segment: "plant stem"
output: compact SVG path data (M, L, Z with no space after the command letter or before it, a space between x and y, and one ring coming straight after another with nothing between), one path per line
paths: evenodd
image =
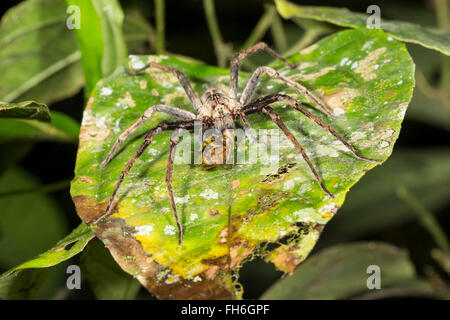
M263 14L255 27L248 38L245 42L243 46L244 49L250 47L263 38L263 37L266 32L271 26L277 14L276 10L274 6L265 6L265 10L264 14Z
M290 47L287 51L283 52L283 56L289 56L298 53L302 49L312 44L315 40L321 36L331 32L331 28L325 24L313 21L307 21L300 19L292 19L296 24L304 30L304 34L295 44Z
M34 193L35 194L43 194L61 190L68 188L70 185L70 180L64 180L62 181L56 182L51 184L43 185L34 187L8 191L0 193L0 197L3 197L19 195Z
M436 0L435 3L436 7L436 11L437 23L440 28L446 28L450 26L450 8L448 0ZM446 56L447 55L442 55L442 65L441 84L441 88L450 89L450 57Z
M212 38L217 61L219 67L225 67L227 58L231 55L231 49L224 43L219 27L215 11L214 0L203 0L203 5L206 18L210 34Z
M156 46L156 53L159 54L165 53L165 0L155 0L156 22L157 41Z
M282 21L277 13L276 15L275 13L271 27L271 31L272 37L275 47L278 52L284 52L288 47L288 43L284 30Z
M421 201L408 190L405 186L395 179L393 175L385 169L383 176L391 183L394 188L395 192L399 199L403 200L411 209L417 216L423 227L427 230L441 250L447 253L450 247L447 239L445 233L440 226L433 213L428 210Z

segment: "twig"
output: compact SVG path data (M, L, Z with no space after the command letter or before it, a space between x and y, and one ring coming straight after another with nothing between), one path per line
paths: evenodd
M284 52L288 47L288 43L285 32L283 27L283 23L278 14L275 14L271 27L271 31L272 37L275 47L278 52Z
M159 54L165 53L165 0L155 0L156 22L157 41L156 46L156 53Z
M329 33L332 28L322 23L317 22L313 21L306 21L298 19L293 19L294 22L302 28L305 32L302 38L301 38L285 52L283 52L283 56L289 56L293 54L297 53L302 49L313 43L316 39L323 35Z
M243 48L249 48L263 38L263 37L266 32L271 26L277 14L276 10L274 6L265 6L264 14L263 14L253 30L250 35L244 43Z
M216 16L214 4L214 0L203 0L203 4L209 30L210 34L212 38L215 52L219 68L220 67L225 67L227 58L231 56L231 48L224 43L219 27Z
M421 201L410 192L405 186L395 179L393 175L386 169L384 169L383 176L393 185L395 192L399 199L403 200L412 210L417 216L423 227L427 230L441 250L448 252L450 247L447 239L445 233L440 226L433 213L428 210Z
M435 3L436 14L438 26L443 29L450 26L450 8L448 0L436 0ZM450 89L450 57L446 56L447 55L442 55L442 65L441 84L441 88Z
M441 100L443 106L448 107L446 108L450 109L450 95L448 91L449 90L434 87L429 84L423 72L418 69L416 69L416 83L417 87L427 98L432 99L437 99Z

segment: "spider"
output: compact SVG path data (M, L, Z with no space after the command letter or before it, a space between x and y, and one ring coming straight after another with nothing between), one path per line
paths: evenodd
M159 104L149 107L142 116L120 135L99 167L104 168L109 162L121 143L155 112L162 112L179 119L178 121L162 123L149 130L139 148L122 171L110 198L105 213L93 222L96 223L111 214L112 205L118 190L124 178L137 160L151 143L155 135L163 131L172 130L166 176L166 183L172 209L178 230L178 245L182 246L183 230L179 218L174 198L171 180L172 180L173 165L176 147L180 140L180 129L193 130L195 121L201 121L202 127L216 129L222 132L227 129L234 128L236 120L241 119L245 131L252 128L246 116L253 113L261 112L269 116L272 121L276 124L292 143L296 149L302 156L323 191L334 199L334 195L325 187L322 179L311 162L304 149L281 119L279 114L269 106L273 103L282 101L287 102L289 106L298 111L332 134L336 138L341 141L356 158L370 162L378 161L361 156L342 136L341 137L332 127L303 107L301 103L288 95L277 93L250 101L261 76L265 74L282 81L289 86L296 89L316 105L332 119L342 120L342 118L334 115L327 106L304 86L280 74L274 69L267 66L260 66L253 73L245 87L239 100L237 96L238 86L238 72L243 59L258 51L264 51L291 68L296 68L296 65L289 62L263 42L261 42L236 54L232 59L230 65L230 82L228 94L216 88L210 88L205 91L200 99L194 91L187 77L181 71L151 61L142 68L131 70L125 69L125 73L130 76L134 76L150 68L156 68L175 75L183 88L190 101L196 110L197 114L172 106Z

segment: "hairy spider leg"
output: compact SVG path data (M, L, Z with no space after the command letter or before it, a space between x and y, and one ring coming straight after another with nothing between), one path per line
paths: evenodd
M288 95L282 94L276 94L267 96L257 100L249 104L250 109L252 104L258 105L265 106L274 102L281 101L286 101L289 105L291 107L302 113L307 117L323 128L328 131L337 139L344 144L349 151L357 158L364 161L371 162L378 162L379 160L368 158L360 155L358 151L330 126L318 117L311 113L296 100Z
M241 51L234 56L231 61L230 68L230 80L229 97L232 99L237 100L238 82L238 77L240 65L243 59L256 52L263 50L275 58L281 61L286 64L291 68L295 68L296 66L288 61L272 49L264 42L260 42L247 49Z
M315 169L304 149L298 141L294 136L290 130L289 130L281 119L278 113L270 107L266 106L262 108L263 112L268 114L269 116L277 125L284 133L293 144L299 153L300 153L312 172L320 186L322 190L332 198L334 198L334 196L325 186L322 179Z
M112 156L122 142L126 140L129 135L133 133L136 129L148 119L150 118L154 111L166 113L174 117L184 120L193 120L197 117L192 113L182 109L171 106L165 105L154 105L149 108L142 114L140 118L136 121L128 128L123 132L119 136L103 161L100 166L100 168L104 168L110 161Z
M180 129L176 129L171 135L169 156L167 165L166 176L166 184L172 208L176 222L178 230L178 243L180 247L182 244L183 231L182 226L180 222L174 198L171 180L172 180L173 164L174 159L176 150L176 147L179 142L180 138Z
M294 145L299 153L301 153L303 158L308 165L315 178L318 182L321 188L325 193L334 198L334 195L325 188L323 181L315 169L303 148L293 134L285 125L276 111L269 107L270 104L279 101L287 101L291 107L303 113L303 114L328 131L345 145L351 152L354 156L362 160L370 162L376 162L379 160L370 159L362 156L332 128L327 124L304 108L294 99L287 95L280 94L276 94L268 96L255 100L243 107L243 111L247 114L249 114L261 111L265 112L277 125Z
M256 86L257 86L262 75L265 73L272 77L276 78L282 81L291 87L296 89L321 108L330 118L338 120L344 120L347 118L337 116L333 114L333 112L310 91L304 86L282 75L274 69L266 66L261 66L256 69L247 83L245 88L241 96L240 101L241 105L246 105L249 101L255 90Z
M200 99L194 91L187 77L180 71L176 69L165 66L155 62L148 62L144 67L137 69L132 70L128 70L124 68L125 73L130 76L136 75L149 68L156 68L161 70L165 72L174 74L178 79L185 92L192 104L198 112L202 106Z
M114 190L111 196L107 207L105 213L94 221L93 222L94 224L98 222L102 219L110 215L113 203L116 195L125 177L128 173L138 158L142 155L145 150L151 143L155 135L163 131L170 130L179 129L177 128L192 129L193 127L193 121L177 121L179 122L164 123L157 126L153 128L148 131L143 142L139 148L133 156L129 161L121 173L117 182Z

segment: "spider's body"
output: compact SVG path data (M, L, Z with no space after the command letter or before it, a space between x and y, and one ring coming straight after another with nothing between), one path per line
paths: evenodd
M174 158L176 147L179 142L181 129L193 130L195 121L200 121L203 130L213 128L223 134L222 148L209 148L208 158L211 164L216 165L224 162L230 150L226 147L234 136L228 133L234 128L237 120L241 120L245 130L252 128L246 117L250 113L262 112L268 115L273 122L282 130L306 162L322 190L331 197L335 197L325 186L322 179L315 169L305 151L298 141L284 123L276 111L269 106L273 103L283 101L309 118L324 129L329 131L336 138L341 141L354 156L365 161L377 161L363 157L343 138L329 125L306 109L298 101L287 95L277 93L250 101L261 76L265 73L284 82L289 86L296 89L324 111L330 118L339 119L316 97L306 88L300 84L288 78L281 75L274 69L264 66L259 67L255 70L238 100L237 94L239 65L242 59L259 50L264 50L290 67L297 67L287 61L271 49L265 43L261 42L250 48L236 54L231 62L230 71L230 86L228 95L216 88L211 88L205 91L200 99L194 91L186 76L178 70L153 62L138 70L126 71L128 75L133 76L149 68L156 68L169 73L175 74L188 97L196 110L197 114L168 105L154 105L147 109L142 116L120 135L100 166L102 168L109 162L120 144L155 112L163 112L182 120L159 124L148 131L142 144L135 154L122 171L104 214L93 222L96 223L111 213L115 196L125 176L140 156L151 143L155 135L162 131L173 130L170 142L170 148L166 174L166 185L178 229L178 243L182 245L182 227L178 215L171 184ZM214 141L205 141L204 149Z
M230 98L223 92L219 89L215 88L209 88L202 96L202 104L198 111L198 119L207 125L215 128L221 131L227 129L232 129L235 127L234 122L238 114L237 112L241 106L240 106L238 102Z

